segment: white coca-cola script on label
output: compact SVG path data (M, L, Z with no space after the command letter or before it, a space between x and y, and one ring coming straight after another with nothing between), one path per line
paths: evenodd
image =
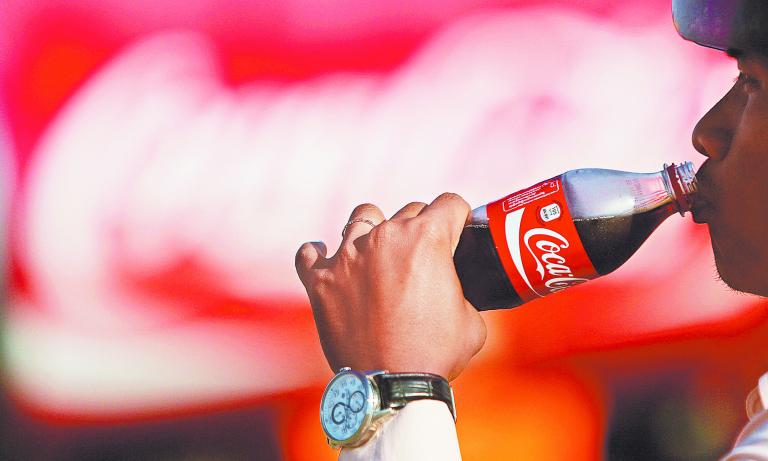
M511 283L520 297L526 301L547 295L587 281L597 275L584 249L568 210L559 178L547 181L488 205L489 222L497 249ZM518 203L517 208L510 208L509 203ZM539 192L546 189L546 194Z
M575 277L564 256L560 254L562 249L566 249L570 247L568 240L557 232L544 228L535 228L528 230L520 239L522 217L526 209L522 208L507 215L506 220L507 242L512 260L518 272L530 290L540 297L589 280L585 278ZM521 242L526 248L535 261L536 271L539 275L539 281L536 285L543 283L548 292L544 293L539 292L530 281L522 261L521 248ZM535 242L532 248L531 241Z

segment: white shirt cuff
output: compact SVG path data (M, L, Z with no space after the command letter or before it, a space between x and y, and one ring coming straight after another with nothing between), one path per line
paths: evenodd
M374 437L364 445L358 448L342 450L339 460L344 461L424 461L428 460L455 461L461 460L454 420L446 404L436 400L417 400L409 403L379 429Z

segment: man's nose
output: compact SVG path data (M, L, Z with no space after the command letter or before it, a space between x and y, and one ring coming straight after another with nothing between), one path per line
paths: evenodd
M734 106L737 101L732 101L733 95L727 94L701 118L695 127L692 136L693 145L696 150L703 155L715 159L721 159L725 157L730 149L733 133L738 121L738 116Z

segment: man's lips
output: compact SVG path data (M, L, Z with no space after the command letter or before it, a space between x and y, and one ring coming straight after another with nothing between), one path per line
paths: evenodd
M694 222L699 223L706 223L709 216L713 209L713 201L710 199L713 188L712 182L706 171L707 162L696 172L697 186L697 191L693 197L693 203L691 209Z

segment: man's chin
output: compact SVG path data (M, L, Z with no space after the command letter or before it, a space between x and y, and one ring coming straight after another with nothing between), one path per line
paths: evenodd
M759 270L750 270L747 262L738 258L727 258L723 255L732 255L736 253L725 250L724 252L717 244L713 237L712 245L715 263L719 279L730 288L736 291L765 297L768 296L768 282L757 275L763 273Z

